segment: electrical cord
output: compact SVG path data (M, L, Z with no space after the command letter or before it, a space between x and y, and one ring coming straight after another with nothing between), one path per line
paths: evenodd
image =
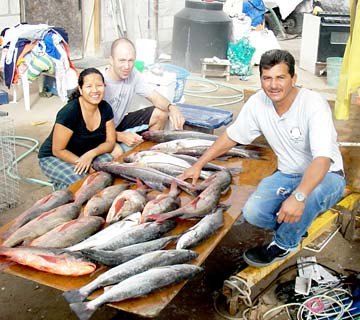
M242 317L234 317L226 315L220 311L217 305L218 301L218 297L215 296L214 301L214 307L216 312L221 316L226 319L231 320L246 320L248 319L246 315L249 312L259 307L259 300L261 296L262 296L284 276L300 266L304 266L313 265L317 264L327 269L333 273L339 278L341 277L341 274L335 270L327 266L317 262L310 261L297 264L294 264L286 268L280 272L278 276L265 287L258 295L251 299L251 289L245 280L240 278L236 276L232 276L227 280L224 281L224 285L228 286L229 288L236 289L239 294L238 296L239 300L242 300L247 307L242 313ZM265 316L274 312L281 309L286 308L286 312L291 320L291 317L289 312L288 307L293 306L299 307L299 312L306 308L306 301L303 303L291 303L282 305L269 310L263 315L262 320L266 319ZM332 290L344 290L333 288L328 291L322 293L316 297L322 297L324 296L330 300L334 298L327 297L326 292L330 292ZM336 301L339 305L340 309L346 311L346 309ZM345 291L351 296L345 289ZM340 317L335 319L341 319ZM296 318L299 319L304 319L302 318Z
M337 291L348 294L351 299L351 294L346 290L339 288L333 288L320 295L317 295L310 297L302 303L290 303L278 306L271 309L264 313L261 319L266 320L268 316L271 320L274 316L273 312L281 310L285 308L289 316L288 308L294 306L299 308L297 314L297 319L300 320L304 319L308 319L312 316L331 317L336 316L334 320L342 319L343 314L344 316L345 311L349 310L352 304L352 298L346 306L339 300L329 296L332 292ZM326 312L325 306L329 304L330 301L330 305L337 304L340 310L334 310L334 312ZM305 314L306 310L308 312Z

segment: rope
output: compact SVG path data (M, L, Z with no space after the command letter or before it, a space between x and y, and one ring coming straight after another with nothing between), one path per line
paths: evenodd
M244 99L244 93L243 89L240 89L234 86L199 77L190 76L186 79L199 82L203 82L211 85L213 88L202 90L192 90L184 89L184 95L201 98L210 99L216 99L214 100L220 99L224 100L225 99L235 99L235 100L228 102L221 103L208 105L210 107L215 107L234 104L240 102ZM238 94L226 96L222 95L221 96L211 95L203 95L203 93L211 93L217 91L221 87L231 89L239 93Z
M222 317L229 320L248 320L247 316L246 314L255 308L251 299L251 290L249 286L246 281L239 277L235 276L231 276L229 279L224 281L224 286L226 286L237 293L238 299L242 301L247 307L242 313L242 317L234 317L226 315L220 311L217 305L218 301L218 296L215 296L214 301L214 308L217 313Z

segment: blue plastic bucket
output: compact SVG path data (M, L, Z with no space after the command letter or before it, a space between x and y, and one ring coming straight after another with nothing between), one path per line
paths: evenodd
M330 57L326 59L327 67L327 85L331 87L337 87L339 83L339 80L340 74L343 58L341 57Z

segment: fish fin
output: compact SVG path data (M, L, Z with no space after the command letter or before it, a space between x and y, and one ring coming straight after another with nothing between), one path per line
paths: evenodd
M181 189L190 195L195 197L199 194L199 190L195 187L192 189L187 188L189 187L179 186L180 188Z
M214 160L225 161L226 161L230 159L232 157L228 156L223 155L223 156L218 157Z
M77 303L72 303L69 305L71 309L77 316L80 320L86 320L90 319L92 315L96 310L96 308L91 308L89 304L89 302L81 302Z
M232 206L227 204L222 203L219 203L217 206L218 209L219 207L224 209L225 212L227 210ZM217 209L215 208L213 211L214 211Z
M154 214L150 215L147 217L147 221L155 221L159 223L165 222L166 220L170 219L175 218L181 215L181 213L173 214L169 213L171 214L164 213L160 213L158 214Z
M232 176L240 173L244 171L244 169L242 168L228 168L227 170L229 171Z
M79 289L77 289L73 290L67 291L62 294L65 299L69 304L73 303L80 302L84 301L86 299L86 295L80 293Z
M24 246L33 246L30 244L34 241L31 239L27 239L23 241L22 244Z
M113 285L110 285L103 287L104 293L109 290L113 287Z
M171 197L177 197L180 193L180 189L178 187L178 183L174 179L171 183L170 187L169 194Z
M58 263L59 260L60 259L55 256L47 255L40 255L42 254L38 255L38 256L47 261L51 263L55 263L54 264Z

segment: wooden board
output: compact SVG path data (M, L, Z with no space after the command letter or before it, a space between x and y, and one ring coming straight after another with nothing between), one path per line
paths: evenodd
M229 191L221 197L220 202L231 206L224 214L224 226L220 229L211 237L193 249L200 254L197 259L192 262L196 265L201 265L227 233L241 213L241 210L249 196L254 190L260 179L274 171L274 158L269 148L264 150L266 161L259 160L231 159L227 161L215 161L219 164L229 167L243 167L245 171L234 177L233 182ZM49 273L43 272L24 266L14 264L3 270L4 272L37 282L63 291L66 291L81 287L93 280L108 268L102 267L98 268L94 273L88 276L76 277L69 277L54 275ZM184 281L178 284L150 294L145 297L109 304L115 308L146 317L153 317L158 315L179 292L186 282ZM194 225L196 221L181 221L170 234L178 234ZM132 151L147 150L152 144L146 141ZM82 180L68 188L74 192L81 186ZM181 198L182 202L187 202L191 198L187 195L182 193ZM101 294L102 290L98 290L88 297L92 299ZM12 224L10 223L0 228L0 232L5 231ZM114 183L119 183L123 179L116 179ZM6 260L0 257L0 263Z

